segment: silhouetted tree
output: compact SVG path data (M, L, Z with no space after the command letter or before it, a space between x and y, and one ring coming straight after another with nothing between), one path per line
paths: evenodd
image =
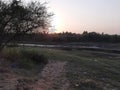
M1 49L10 41L18 36L20 36L26 33L31 32L36 28L40 27L45 29L46 28L49 26L49 20L52 15L52 14L47 12L47 8L46 8L45 4L38 2L30 2L30 3L26 5L22 2L20 1L22 0L12 0L11 2L7 3L1 0L0 1L0 49ZM8 39L8 34L9 34L12 33L9 37Z

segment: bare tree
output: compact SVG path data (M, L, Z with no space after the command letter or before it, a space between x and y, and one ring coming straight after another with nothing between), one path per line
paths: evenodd
M7 3L3 1L0 0L0 49L1 49L9 42L13 39L24 34L25 33L32 32L36 28L41 27L39 28L44 28L49 27L49 24L50 18L52 15L52 14L47 12L47 9L45 4L44 3L36 2L30 2L30 3L26 5L22 2L20 1L22 0L12 0L11 2ZM7 34L9 34L12 33L8 38Z

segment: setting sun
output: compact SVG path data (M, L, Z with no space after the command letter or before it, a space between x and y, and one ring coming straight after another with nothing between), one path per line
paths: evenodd
M52 26L55 28L55 32L60 32L62 25L62 18L60 18L60 16L55 15L52 22Z

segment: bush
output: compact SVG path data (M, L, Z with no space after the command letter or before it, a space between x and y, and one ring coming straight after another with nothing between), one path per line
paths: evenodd
M72 47L63 47L60 49L68 51L72 51Z
M18 49L13 48L15 49L11 48L7 49L9 48L5 48L1 51L0 56L8 60L14 61L15 60L19 58L20 58L20 53L21 53L19 49Z
M33 68L38 65L40 65L45 66L48 62L47 56L46 58L43 54L39 54L37 51L33 50L28 50L22 49L22 50L18 48L8 48L10 49L7 48L5 49L1 52L1 56L6 59L10 61L12 64L11 66L14 68L22 68L29 69Z
M37 55L33 55L31 59L31 61L32 59L34 63L35 62L37 64L47 64L48 62L47 58L43 55L41 54L42 55L35 54Z
M44 66L48 63L48 59L43 55L42 55L37 52L33 50L21 50L21 55L20 59L21 58L19 67L20 66L22 68L30 69L36 66L36 65L40 65Z
M18 67L21 68L27 69L31 69L36 65L31 61L33 60L25 59L21 59L19 62Z
M48 63L48 59L44 56L46 55L40 54L39 53L32 50L33 51L24 51L26 50L22 51L22 57L24 57L31 60L33 63L38 64L47 64Z

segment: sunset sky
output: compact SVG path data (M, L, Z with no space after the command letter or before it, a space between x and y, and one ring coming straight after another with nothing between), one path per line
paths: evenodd
M112 34L120 34L120 0L42 0L40 1L44 1L48 2L49 11L52 11L55 15L54 14L52 25L55 30L53 31L57 32L68 31L78 33L82 33L84 31L90 31L88 32L94 31L102 33L102 32ZM26 0L27 2L32 0Z

